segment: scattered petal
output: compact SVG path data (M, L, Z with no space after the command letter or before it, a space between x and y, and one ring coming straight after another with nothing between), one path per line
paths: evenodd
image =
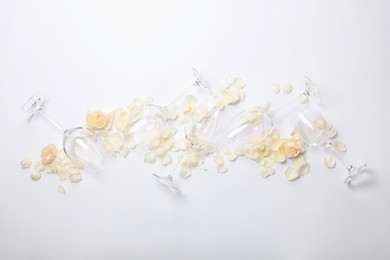
M27 156L23 158L20 163L22 169L23 168L30 168L32 164L32 161L30 157Z
M337 133L337 131L333 128L331 128L329 132L329 137L332 138L336 137Z
M165 154L161 157L159 157L159 160L161 164L165 166L172 163L172 156L169 154L167 153Z
M282 89L284 94L288 94L287 95L291 93L293 89L293 86L290 84L282 84Z
M320 116L318 116L313 122L314 127L320 130L324 130L325 129L327 124L325 119Z
M337 151L342 152L346 152L347 150L347 148L345 144L340 141L334 141L334 146Z
M302 176L308 173L309 173L310 169L310 164L308 163L305 163L301 164L297 169L297 173L298 171L299 176Z
M274 169L271 167L263 167L265 166L261 167L261 168L260 172L263 177L267 177L273 175L274 173Z
M309 97L307 95L303 94L302 93L299 97L299 103L302 104L307 104L309 101Z
M273 84L271 87L272 92L277 95L280 93L281 89L279 84Z
M31 175L31 179L35 181L38 181L41 177L41 172L39 171L34 171Z
M191 176L191 169L187 167L181 167L180 170L180 176L184 179L189 178L187 177Z
M65 194L65 188L64 190L63 186L59 185L57 188L57 191L62 194Z
M217 165L217 170L219 173L223 173L227 172L228 169L226 165L224 164L220 164L222 165Z
M324 163L327 168L334 168L336 164L336 162L334 158L332 156L329 155L324 159Z
M72 183L77 183L81 182L83 178L81 174L79 173L80 174L75 174L70 176L69 178Z
M271 106L271 102L266 100L261 102L256 106L259 108L263 110L264 111L268 111Z
M145 155L144 162L147 163L153 164L155 163L157 159L156 155L153 151L151 152L150 152L146 154Z
M292 181L298 178L299 176L298 170L296 168L292 167L288 167L285 171L284 173L286 178L290 181Z

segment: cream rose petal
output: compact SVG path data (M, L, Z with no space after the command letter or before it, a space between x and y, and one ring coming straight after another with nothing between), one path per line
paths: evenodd
M59 185L57 188L57 191L62 194L65 194L65 188L64 190L63 186Z
M184 179L185 179L191 176L191 169L187 167L184 166L180 168L180 176Z
M20 163L21 168L30 168L32 164L32 161L30 157L27 156L23 158Z
M307 104L309 101L309 97L307 95L303 94L302 93L299 97L299 103L302 104Z
M298 178L299 176L298 170L296 168L292 167L288 167L285 171L284 174L286 178L290 181L292 181Z
M267 177L274 174L274 169L272 167L268 167L264 166L262 168L261 166L260 172L263 177Z
M272 105L270 101L266 100L261 102L256 106L259 108L265 111L268 111L270 109L271 105Z
M165 154L161 157L159 159L160 163L165 166L171 164L172 162L172 156L169 154L167 153Z
M330 138L334 138L337 134L337 132L333 127L329 132L329 136Z
M72 183L77 183L81 182L83 178L81 174L79 173L80 174L75 174L70 176L69 178Z
M124 158L126 158L129 152L129 148L125 146L123 146L119 152L120 155Z
M291 93L293 89L293 86L290 84L282 84L282 87L281 85L284 94L288 94L287 95Z
M157 159L156 155L153 151L151 152L150 152L146 154L145 155L144 162L147 163L153 164L155 163Z
M310 169L310 164L308 163L304 163L300 165L297 169L299 176L302 176L308 173L309 173Z
M314 127L320 130L324 130L325 129L327 124L326 123L325 119L320 116L319 116L314 120L313 125Z
M340 141L334 141L334 146L337 151L342 152L346 152L347 150L347 148L345 144Z
M31 175L31 179L35 181L38 181L41 177L41 172L37 171L33 171L33 173Z
M281 89L279 84L273 84L271 87L272 92L276 95L278 95L280 93Z
M214 99L214 106L219 109L222 110L224 108L225 104L224 99L222 97L218 96L217 95Z
M227 172L228 169L226 165L224 164L220 164L222 165L217 165L217 170L219 173L223 173Z
M324 162L325 166L328 168L334 168L336 164L336 162L334 158L331 156L329 155L325 157Z

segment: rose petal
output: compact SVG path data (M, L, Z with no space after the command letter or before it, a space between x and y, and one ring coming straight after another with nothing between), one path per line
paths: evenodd
M259 108L263 110L264 111L268 111L271 106L271 102L266 100L261 102L256 106Z
M39 171L34 171L31 175L31 179L35 181L38 181L41 177L41 172Z
M163 156L167 153L167 149L164 148L164 147L160 147L156 149L155 152L155 153L157 157L161 157Z
M347 148L345 144L340 141L334 141L334 146L337 151L342 152L346 152L347 150Z
M129 148L125 146L123 146L119 152L120 155L124 158L126 158L129 152Z
M285 171L284 174L286 178L290 181L297 179L299 176L299 174L296 168L292 167L288 167Z
M155 163L157 159L156 155L153 151L151 152L150 152L146 154L145 155L144 162L147 163L153 164Z
M217 170L219 173L223 173L227 172L228 169L226 165L224 164L218 164L217 166Z
M80 174L75 174L70 176L69 179L72 183L77 183L81 182L83 178L81 174L79 173Z
M282 84L282 87L281 85L284 94L288 94L287 95L291 93L293 89L293 86L290 84Z
M307 95L303 94L302 93L299 97L299 103L302 104L307 104L309 101L309 97Z
M271 87L272 92L277 95L280 93L281 89L279 84L273 84Z
M190 168L186 167L181 167L180 170L180 176L184 179L189 178L187 177L191 176L191 172Z
M218 165L223 165L225 163L223 157L219 155L215 155L217 156L214 156L214 162Z
M297 169L299 176L302 176L308 173L309 173L310 169L310 164L308 163L304 163L300 165Z
M219 109L222 110L224 108L225 104L225 103L222 97L218 96L217 95L214 99L214 106Z
M64 190L63 186L59 185L57 188L57 191L62 194L65 194L65 188Z
M268 167L264 166L266 167L261 167L260 172L263 177L267 177L273 175L275 171L274 170L272 167Z
M329 155L325 157L324 162L325 166L328 168L334 168L336 164L336 162L334 158L331 156Z
M337 132L334 128L331 128L330 132L329 130L329 136L330 138L334 138L337 134Z
M30 168L32 164L32 161L30 157L27 156L23 158L20 163L21 168Z
M325 129L327 124L326 123L325 119L320 116L318 116L313 122L313 126L318 129L323 130Z
M159 159L160 163L165 166L172 163L172 156L169 154L167 153L165 154L161 157Z

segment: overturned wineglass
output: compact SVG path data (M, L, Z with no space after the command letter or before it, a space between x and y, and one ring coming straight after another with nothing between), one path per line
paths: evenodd
M306 146L311 147L323 147L331 151L338 157L340 161L345 167L347 171L347 176L344 182L348 183L356 177L360 173L366 168L367 164L363 164L359 166L355 166L346 161L345 159L338 151L335 147L335 143L331 139L331 134L333 130L330 121L312 106L307 106L304 110L299 113L293 121L293 124L300 130L301 134L302 140Z
M99 172L104 169L105 155L102 149L97 142L97 134L91 129L83 127L78 127L67 129L62 128L59 124L43 111L43 107L45 99L43 94L38 94L29 98L22 108L22 115L27 118L31 119L37 115L41 116L63 134L63 149L65 153L69 158L69 159L78 161L82 163L85 170L93 172Z
M169 104L172 104L177 101L180 97L184 95L194 88L198 88L206 93L207 96L203 102L197 107L196 111L200 111L201 113L200 117L187 123L184 129L186 142L187 140L188 149L192 150L195 149L201 149L210 144L213 139L216 132L220 125L220 122L223 115L224 111L215 107L213 103L213 93L207 83L197 70L193 69L193 73L195 77L195 82L192 87L187 90L172 102ZM171 173L167 176L162 176L153 172L153 176L162 184L177 195L181 196L181 191L173 180L178 167L182 162L184 155L183 155L181 160L175 165Z

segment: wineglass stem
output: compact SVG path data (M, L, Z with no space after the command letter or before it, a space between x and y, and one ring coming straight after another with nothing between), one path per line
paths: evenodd
M38 113L44 118L52 125L63 134L65 132L64 128L61 127L56 121L52 119L52 117L47 114L41 109L37 111L39 112Z
M344 165L347 170L348 171L349 171L353 168L355 167L349 163L335 148L333 144L330 142L326 145L326 149L327 148L335 154L338 158L340 162Z

